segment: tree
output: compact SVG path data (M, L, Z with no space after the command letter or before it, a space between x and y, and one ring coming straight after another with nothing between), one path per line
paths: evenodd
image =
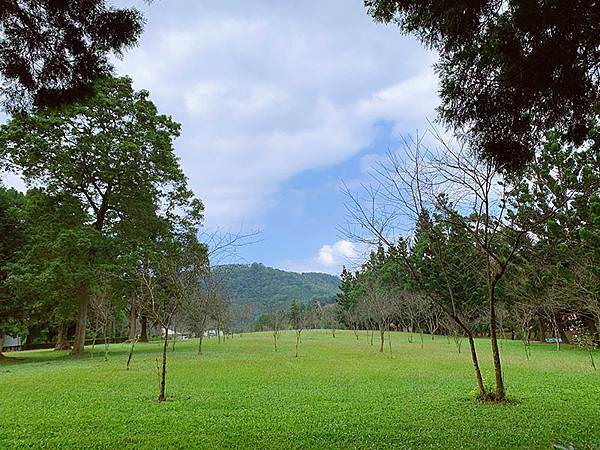
M140 12L135 9L114 8L108 6L106 0L35 1L3 0L0 4L0 80L4 81L0 94L4 97L4 103L10 111L15 112L35 106L39 107L50 106L54 107L82 99L91 93L91 84L99 76L112 70L109 60L109 54L122 55L123 51L136 44L143 27L143 19Z
M274 349L276 353L278 350L278 341L281 331L286 325L286 316L284 311L280 309L276 309L268 314L268 319L270 323L271 328L274 342Z
M322 316L322 326L331 330L332 337L335 338L336 336L336 330L340 328L341 326L340 318L341 312L340 308L338 304L330 304L323 307Z
M26 238L26 232L20 212L25 201L24 196L13 189L6 189L0 185L0 359L4 358L2 351L4 335L21 331L25 320L25 315L27 310L26 305L17 301L8 288L6 281L8 274L8 265L16 258L16 253Z
M167 116L158 114L146 91L134 92L130 78L101 78L93 84L93 96L62 109L41 108L30 115L17 115L0 128L0 159L9 169L20 170L27 182L42 184L50 195L68 194L78 199L89 218L86 224L100 236L112 236L119 234L141 245L138 250L143 253L143 242L147 243L160 214L166 220L177 220L178 212L183 210L188 221L199 222L202 217L202 204L192 196L173 150L172 139L179 135L179 125ZM82 283L72 354L83 352L88 307L91 290L89 283ZM96 252L92 250L87 253L91 267L98 262Z
M182 235L175 233L165 236L165 240L160 242L159 249L148 262L141 274L141 293L139 297L145 300L142 307L143 313L154 321L163 330L163 340L160 389L158 401L166 401L167 348L170 328L174 317L184 305L190 304L191 299L202 296L199 278L207 270L208 264L206 247L198 242L195 235L188 232Z
M289 320L291 325L295 331L296 336L295 351L295 357L299 357L299 346L301 339L301 333L307 326L311 319L311 314L307 305L301 304L296 303L298 302L293 302L290 308L289 313Z
M544 133L551 128L563 132L570 143L582 144L597 115L600 98L600 79L598 68L600 57L600 16L596 0L561 0L550 2L527 2L516 0L486 0L477 2L446 0L364 0L367 11L377 21L398 24L402 32L415 35L425 46L438 52L441 58L435 67L441 82L439 116L460 133L467 133L475 148L504 167L513 168L531 160Z

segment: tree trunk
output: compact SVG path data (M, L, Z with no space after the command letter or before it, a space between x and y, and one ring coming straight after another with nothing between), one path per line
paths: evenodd
M176 332L176 325L174 325L173 328L174 334L173 332L172 349L173 353L175 351L176 337L177 333Z
M560 337L562 341L566 344L570 343L568 338L565 332L563 324L564 322L561 314L556 314L555 318Z
M165 334L164 339L162 354L162 368L161 373L160 392L158 397L158 401L161 402L166 400L165 390L166 382L166 365L167 359L168 337L168 326L165 326L164 329Z
M204 334L204 332L202 332L199 337L198 354L201 355L202 353L202 346Z
M130 308L129 332L129 336L128 339L131 343L132 342L136 339L137 333L137 308L132 304Z
M108 354L109 346L107 332L108 325L106 324L104 327L104 360L107 361L108 361Z
M538 318L538 341L541 343L545 343L546 335L546 329L545 324L542 318L540 318L542 317Z
M5 355L3 353L4 335L4 333L0 331L0 360L7 359Z
M473 364L475 370L479 392L479 399L485 399L485 389L478 361L474 339L472 333L468 330L467 333Z
M490 310L490 333L493 359L496 385L496 401L505 401L505 390L503 380L501 363L496 330L496 319L495 296L494 289L495 287L490 274L488 281L488 298Z
M73 345L71 352L71 355L77 355L83 353L85 344L86 329L87 321L87 316L89 301L87 291L80 298L78 314L77 313L75 333Z
M147 331L147 318L145 315L141 315L140 319L141 327L139 339L140 342L145 342L145 343L149 342Z
M300 335L301 331L297 331L296 334L296 340L295 353L295 357L298 357L299 355L299 349Z
M127 370L129 369L131 360L132 360L132 356L134 351L135 344L138 342L139 338L139 336L137 337L131 341L131 345L130 350L128 356L127 364L126 366Z
M274 347L276 353L278 351L277 342L277 331L275 331L273 332L274 342Z
M60 321L58 325L57 336L57 340L53 351L61 351L70 349L70 345L68 341L68 335L67 337L68 328L64 321Z
M385 330L384 326L380 324L379 326L380 332L380 352L383 353L384 351L384 336Z

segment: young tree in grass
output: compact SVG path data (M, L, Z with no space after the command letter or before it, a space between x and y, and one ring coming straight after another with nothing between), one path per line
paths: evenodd
M341 324L339 317L340 317L340 309L337 303L335 304L329 304L323 307L322 314L322 319L323 327L331 330L332 337L335 338L336 336L336 330L340 328Z
M160 204L173 204L175 197L179 203L191 202L191 194L186 187L186 181L173 151L172 140L179 135L179 125L170 118L159 114L146 91L134 92L131 79L106 77L94 82L92 96L62 109L37 109L30 115L17 115L0 128L0 159L10 168L20 171L27 182L44 185L49 194L67 194L77 198L89 217L86 224L101 236L113 235L117 229L124 230L127 223L142 222L153 216ZM89 302L92 289L83 282L81 288L72 354L83 352ZM96 253L90 250L87 263L92 266L97 263ZM202 205L198 203L190 207L200 210Z
M158 250L149 261L146 272L141 273L144 304L144 313L154 321L163 331L163 339L160 388L158 401L166 401L166 395L167 348L170 328L174 317L182 307L190 302L190 298L201 296L201 290L197 279L207 270L207 256L206 247L197 242L195 235L188 234L182 235L176 235L169 236L159 245Z
M307 306L303 304L299 304L295 300L290 307L289 314L289 320L291 325L295 331L296 338L295 347L295 357L299 357L299 347L301 340L301 334L302 332L310 321L311 315Z
M105 292L95 292L91 298L90 305L92 314L91 321L94 335L93 342L93 348L96 340L97 335L101 334L103 338L104 348L104 360L108 362L109 340L109 331L113 321L115 311L114 308ZM93 354L94 348L92 350L92 358Z
M286 327L286 316L284 311L279 308L274 308L268 315L269 320L274 342L274 349L276 353L278 350L278 342L281 331Z

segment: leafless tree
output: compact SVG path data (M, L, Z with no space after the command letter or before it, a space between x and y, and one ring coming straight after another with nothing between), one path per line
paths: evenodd
M109 343L109 330L111 326L114 314L114 307L110 301L106 293L100 291L95 293L91 297L90 304L92 315L91 319L92 327L94 331L94 335L92 347L92 357L93 357L95 345L96 337L99 333L103 336L104 348L104 360L108 361Z
M274 349L276 353L278 350L278 340L282 329L284 329L286 325L286 317L285 313L282 309L278 308L274 308L268 315L274 342Z
M160 373L160 388L158 401L166 401L167 348L170 330L174 316L183 305L189 304L190 298L201 296L200 287L198 280L200 275L206 271L207 265L206 251L201 246L191 245L185 247L180 251L166 253L150 263L146 269L141 272L141 287L143 291L138 297L144 301L142 309L143 313L157 324L164 332L163 338L162 361Z

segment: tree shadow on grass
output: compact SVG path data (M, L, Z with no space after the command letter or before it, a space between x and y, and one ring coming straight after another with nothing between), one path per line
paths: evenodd
M0 372L2 367L7 367L28 364L38 364L82 360L82 361L104 357L104 348L103 343L98 343L92 351L92 346L88 345L82 354L75 355L71 355L68 350L60 351L56 351L52 349L29 350L4 353L4 357L0 357ZM134 352L134 359L135 355L160 353L162 344L161 341L152 341L148 343L137 343ZM125 362L130 350L130 343L120 343L118 344L111 344L109 348L109 358L114 359L122 357ZM194 341L188 341L179 345L176 352L186 353L197 351L195 347Z

